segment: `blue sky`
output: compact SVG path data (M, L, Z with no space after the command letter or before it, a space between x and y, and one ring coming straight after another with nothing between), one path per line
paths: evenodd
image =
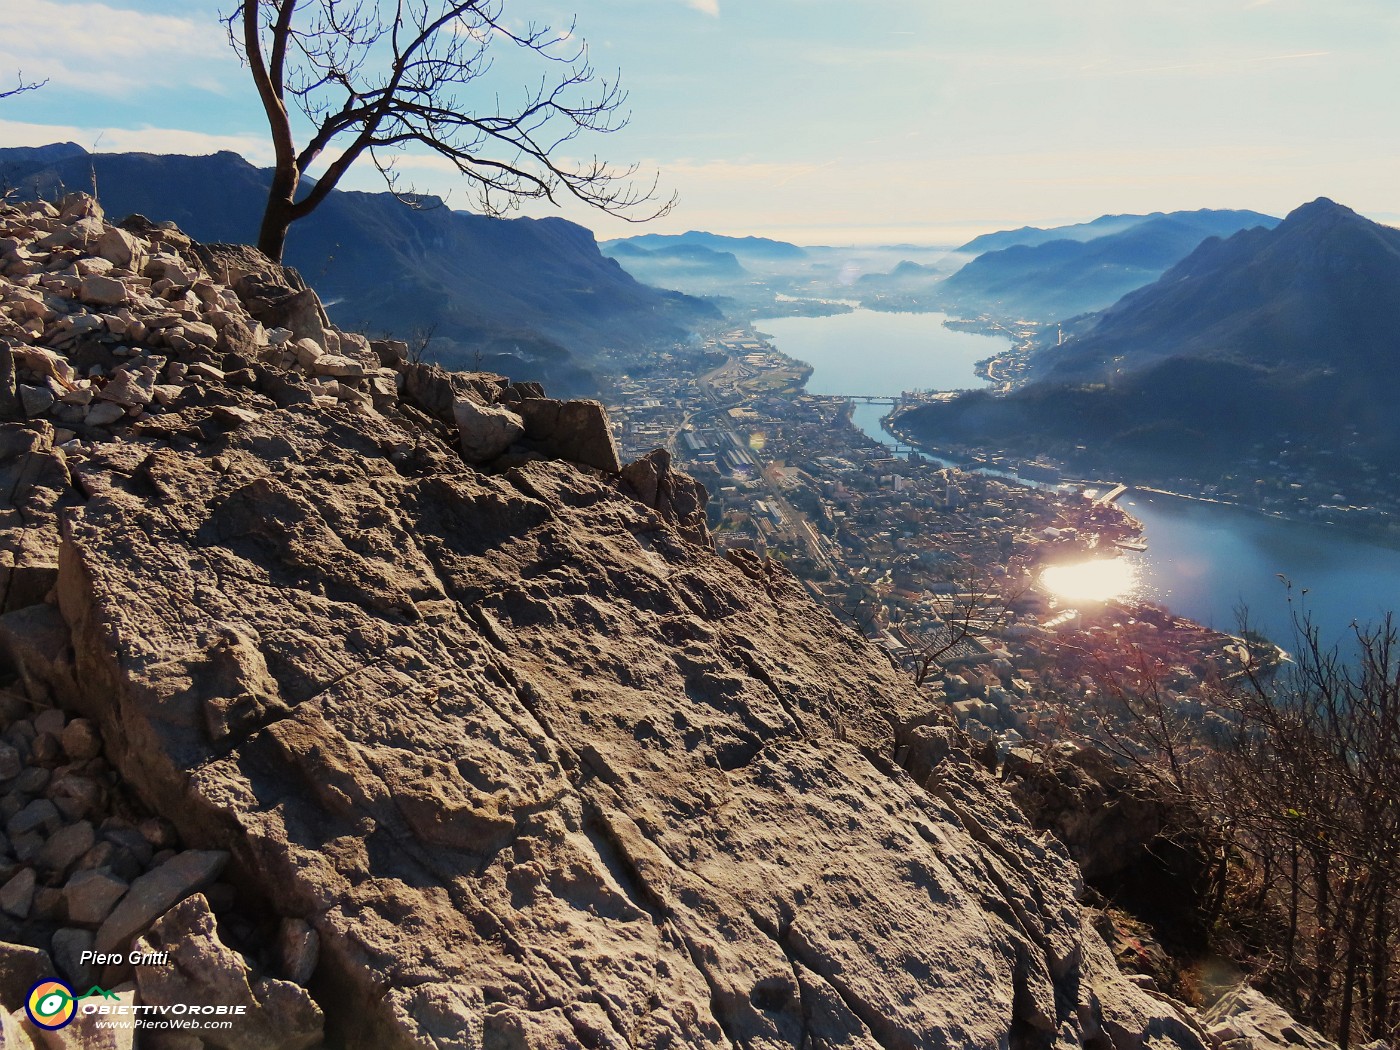
M640 162L681 195L674 214L648 228L663 232L696 228L784 237L806 243L951 242L990 228L1084 220L1102 213L1243 206L1277 214L1324 194L1385 222L1400 215L1400 5L1384 0L867 0L598 0L587 6L508 0L508 13L567 25L574 17L601 70L620 70L631 95L632 124L594 145L608 159ZM217 21L218 4L197 0L27 0L0 5L0 84L21 68L27 79L51 78L47 88L0 103L0 145L71 139L97 149L203 152L229 147L263 164L269 155L256 98ZM422 188L448 195L453 179L430 162L408 159L403 170ZM607 237L645 231L574 209L567 213ZM523 80L509 61L496 69L493 84L508 92ZM377 188L371 168L352 175L355 188Z

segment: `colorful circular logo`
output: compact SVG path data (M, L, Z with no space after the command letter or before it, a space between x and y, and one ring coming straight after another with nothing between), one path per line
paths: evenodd
M61 1029L73 1021L77 1009L76 998L71 988L59 980L47 979L36 983L30 990L25 1005L26 1012L30 1021L37 1027L48 1030Z

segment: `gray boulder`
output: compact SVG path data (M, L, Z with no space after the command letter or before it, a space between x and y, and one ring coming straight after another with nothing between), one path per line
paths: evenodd
M468 463L479 464L496 459L524 434L525 427L520 415L502 406L479 404L469 398L459 398L453 404L453 415L458 428L462 453Z
M1337 1050L1337 1045L1296 1020L1282 1007L1248 985L1240 984L1218 999L1203 1015L1212 1036L1219 1040L1223 1050L1288 1050L1295 1047L1304 1050Z
M0 942L0 1012L16 1009L22 1005L27 994L34 984L56 975L49 955L41 949L23 945Z
M228 860L228 854L221 851L191 851L181 853L136 879L111 914L98 929L96 937L96 950L100 952L125 952L133 938L174 905L213 882L222 871Z
M661 519L682 535L705 546L712 546L705 511L709 495L703 485L672 468L670 452L659 448L622 468L619 479L621 487L644 505L657 511Z

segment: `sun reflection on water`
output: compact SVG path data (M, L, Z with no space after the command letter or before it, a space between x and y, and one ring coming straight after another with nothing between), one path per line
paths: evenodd
M1041 573L1040 584L1051 594L1067 602L1102 602L1127 598L1138 584L1138 567L1123 557L1093 559L1081 562L1050 566Z

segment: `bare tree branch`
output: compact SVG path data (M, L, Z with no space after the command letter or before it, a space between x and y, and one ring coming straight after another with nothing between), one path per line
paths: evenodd
M1394 1038L1400 1031L1400 631L1389 615L1377 627L1353 627L1354 648L1327 647L1304 606L1295 606L1290 659L1280 667L1241 623L1245 647L1240 674L1226 676L1209 702L1231 727L1225 740L1202 741L1199 724L1162 688L1162 667L1142 653L1100 669L1105 701L1096 727L1098 739L1121 759L1158 773L1162 781L1177 788L1214 860L1208 915L1219 916L1234 882L1250 880L1245 937L1265 936L1258 949L1256 978L1297 1013L1347 1047L1372 1038Z
M24 92L35 90L42 87L48 83L48 79L36 82L25 82L22 71L17 74L16 81L16 86L8 90L0 91L0 99L8 98Z
M990 575L969 568L953 575L951 592L942 595L936 605L941 626L922 635L918 649L905 662L920 686L951 660L957 657L975 635L988 632L1004 623L1012 605L1023 595L1024 588L1011 594Z
M637 166L616 167L598 159L569 156L572 144L587 133L609 134L627 126L626 96L617 79L601 75L590 62L586 44L564 29L533 23L518 27L502 19L505 0L244 0L224 19L231 43L249 66L271 129L276 159L273 184L259 237L259 248L280 259L289 224L311 213L366 153L399 198L421 204L412 187L401 187L395 155L416 146L443 158L468 184L478 207L489 215L516 210L524 200L572 198L634 222L664 214L675 201L659 198L657 182L636 182ZM518 49L546 66L546 73L511 104L480 89L502 47ZM327 168L308 192L298 195L307 168L330 153ZM289 102L312 127L300 150L295 145Z

